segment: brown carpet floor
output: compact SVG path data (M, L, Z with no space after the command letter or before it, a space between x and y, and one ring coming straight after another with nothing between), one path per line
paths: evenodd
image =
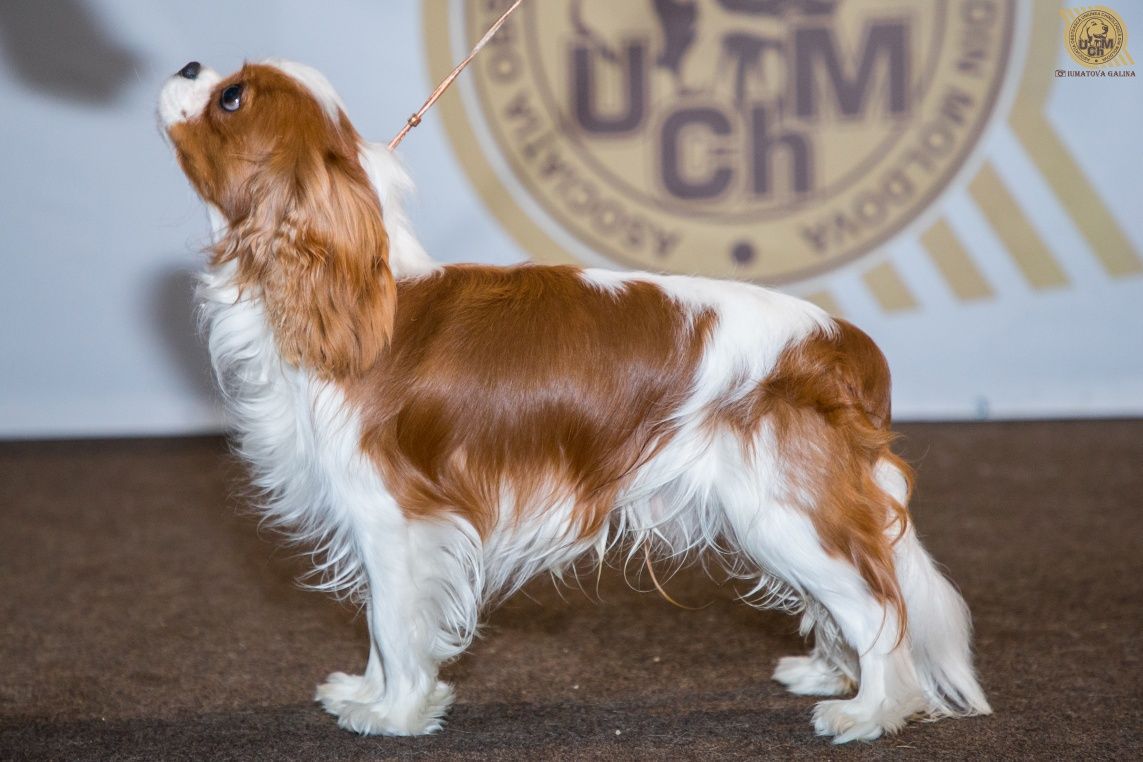
M692 612L627 588L619 571L609 570L590 595L541 580L493 614L484 636L464 658L446 670L459 695L444 733L419 739L360 738L343 731L310 700L315 684L332 670L361 671L367 645L364 626L351 610L293 584L305 561L261 534L237 498L242 473L219 438L0 444L0 759L264 759L503 758L1138 759L1143 757L1140 651L1143 639L1143 421L930 425L903 426L905 454L920 468L914 517L929 547L961 586L976 617L978 666L996 713L990 717L911 725L896 737L838 748L811 734L812 699L789 696L769 678L775 658L802 650L792 618L748 609L698 573L681 574L666 585L676 600L708 607Z

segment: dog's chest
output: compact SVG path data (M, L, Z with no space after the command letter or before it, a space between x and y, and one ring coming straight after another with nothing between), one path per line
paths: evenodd
M251 476L257 488L273 498L269 507L280 513L288 503L291 520L303 520L299 512L318 510L326 491L332 454L345 448L330 439L329 420L342 413L338 392L282 360L260 300L240 295L229 279L214 273L204 277L200 294L212 361L225 398L240 453L251 467Z

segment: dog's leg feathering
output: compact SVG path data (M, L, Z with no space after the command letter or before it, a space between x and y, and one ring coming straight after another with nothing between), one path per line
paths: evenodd
M971 654L971 620L967 605L951 583L938 569L910 526L895 545L895 566L908 611L908 641L927 702L927 713L931 718L990 714L992 710L976 677ZM876 476L879 486L902 504L907 497L905 479L895 465L887 461L880 461Z
M835 742L872 739L884 732L896 732L912 714L933 718L991 713L990 707L976 679L970 652L970 621L966 605L947 579L938 571L910 526L894 545L893 567L907 611L907 631L903 642L895 641L896 614L870 598L858 579L848 595L836 595L843 587L831 582L832 592L810 577L802 577L806 591L827 609L849 647L856 650L860 667L860 687L854 699L821 702L815 710L814 722L817 733L834 736ZM824 648L820 626L811 655L781 658L772 677L798 695L841 695L854 685L828 648ZM879 461L875 473L878 486L903 506L908 497L905 477L890 459ZM874 630L869 628L876 623L871 614L883 609L885 620Z
M832 736L835 743L872 739L901 728L909 717L924 709L924 702L908 650L897 642L898 622L895 610L877 599L855 567L846 560L832 556L824 548L811 522L800 510L771 502L761 513L755 505L727 506L737 543L771 572L781 577L825 609L836 624L846 643L859 655L860 688L852 699L822 701L814 711L814 726L819 735ZM819 653L804 657L786 658L780 664L774 676L797 694L837 695L849 687L849 680Z

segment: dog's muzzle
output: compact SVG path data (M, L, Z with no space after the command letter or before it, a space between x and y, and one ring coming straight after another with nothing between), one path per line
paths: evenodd
M159 100L159 115L164 128L169 128L175 124L197 118L207 105L213 88L221 81L221 77L213 70L196 61L191 61L168 79L161 90Z

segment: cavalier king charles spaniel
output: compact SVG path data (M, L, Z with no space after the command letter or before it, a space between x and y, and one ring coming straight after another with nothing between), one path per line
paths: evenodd
M364 674L333 673L315 697L345 728L364 734L416 735L439 731L454 694L437 671L471 644L482 611L543 571L558 575L586 557L600 564L609 550L676 560L706 553L753 586L745 601L800 614L803 634L815 634L810 654L779 659L772 677L797 695L848 696L819 702L812 715L815 731L840 743L895 732L910 719L987 713L991 710L973 672L967 605L924 550L908 517L911 471L890 449L890 377L885 358L866 333L802 300L746 283L563 266L437 265L421 249L401 204L412 183L388 149L362 140L326 78L299 63L272 61L246 66L225 78L193 61L165 82L158 111L181 166L210 211L216 236L199 292L213 363L268 518L314 548L318 587L363 602L371 637Z

